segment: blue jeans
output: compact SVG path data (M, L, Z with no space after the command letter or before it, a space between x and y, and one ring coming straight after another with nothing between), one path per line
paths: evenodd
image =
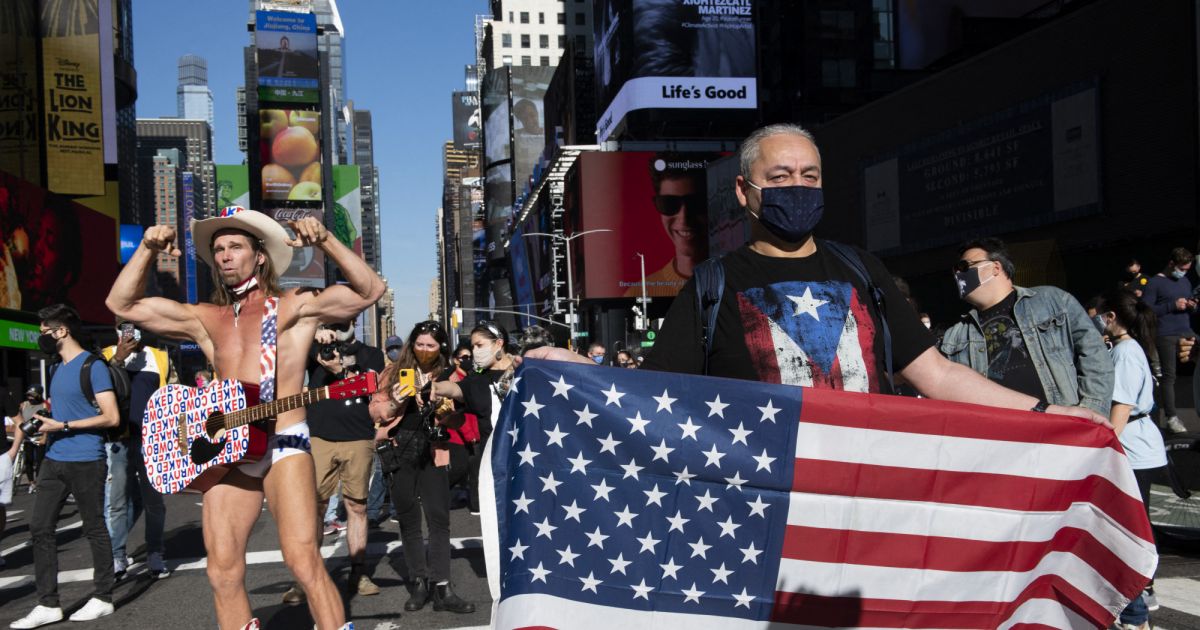
M390 511L385 501L387 488L384 480L380 461L377 454L374 458L374 468L372 477L370 481L367 508L367 515L369 520L379 521L387 516Z
M125 559L128 534L144 509L146 516L145 534L147 553L164 552L165 505L161 494L151 486L146 474L140 439L130 438L107 444L108 464L111 478L106 488L106 521L112 542L113 558Z
M1119 620L1125 624L1140 625L1149 619L1149 610L1142 594L1140 594L1119 614Z

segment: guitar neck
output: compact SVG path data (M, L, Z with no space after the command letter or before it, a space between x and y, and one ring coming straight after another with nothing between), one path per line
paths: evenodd
M245 425L250 423L275 417L284 412L300 408L329 398L329 387L305 390L304 392L227 414L224 418L226 428L230 429Z

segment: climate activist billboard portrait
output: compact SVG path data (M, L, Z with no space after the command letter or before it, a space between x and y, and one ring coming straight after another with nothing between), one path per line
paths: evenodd
M596 229L611 230L582 238L571 244L577 267L583 283L583 296L589 299L642 296L641 255L645 257L645 295L655 297L674 297L691 276L695 266L708 257L708 225L706 167L718 154L688 154L645 152L593 152L581 154L575 173L578 196L572 195L571 222L575 232Z
M606 141L632 111L647 109L753 110L757 108L756 57L752 0L597 0L595 7L595 78L599 109L603 112L597 120L597 141Z

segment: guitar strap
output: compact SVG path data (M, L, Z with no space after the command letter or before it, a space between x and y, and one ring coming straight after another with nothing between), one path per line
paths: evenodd
M275 399L277 344L278 331L277 326L278 297L267 297L264 302L264 312L262 320L260 368L261 372L259 398L260 402L269 402Z

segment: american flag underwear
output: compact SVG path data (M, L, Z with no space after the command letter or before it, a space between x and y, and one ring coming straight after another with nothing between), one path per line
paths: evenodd
M264 302L264 312L261 331L260 380L259 402L268 402L275 399L276 364L278 331L277 326L278 297L267 297Z
M1073 418L938 401L527 359L516 375L487 448L480 483L485 548L495 628L674 628L736 630L755 628L1105 628L1147 582L1158 562L1152 534L1129 462L1111 429Z

